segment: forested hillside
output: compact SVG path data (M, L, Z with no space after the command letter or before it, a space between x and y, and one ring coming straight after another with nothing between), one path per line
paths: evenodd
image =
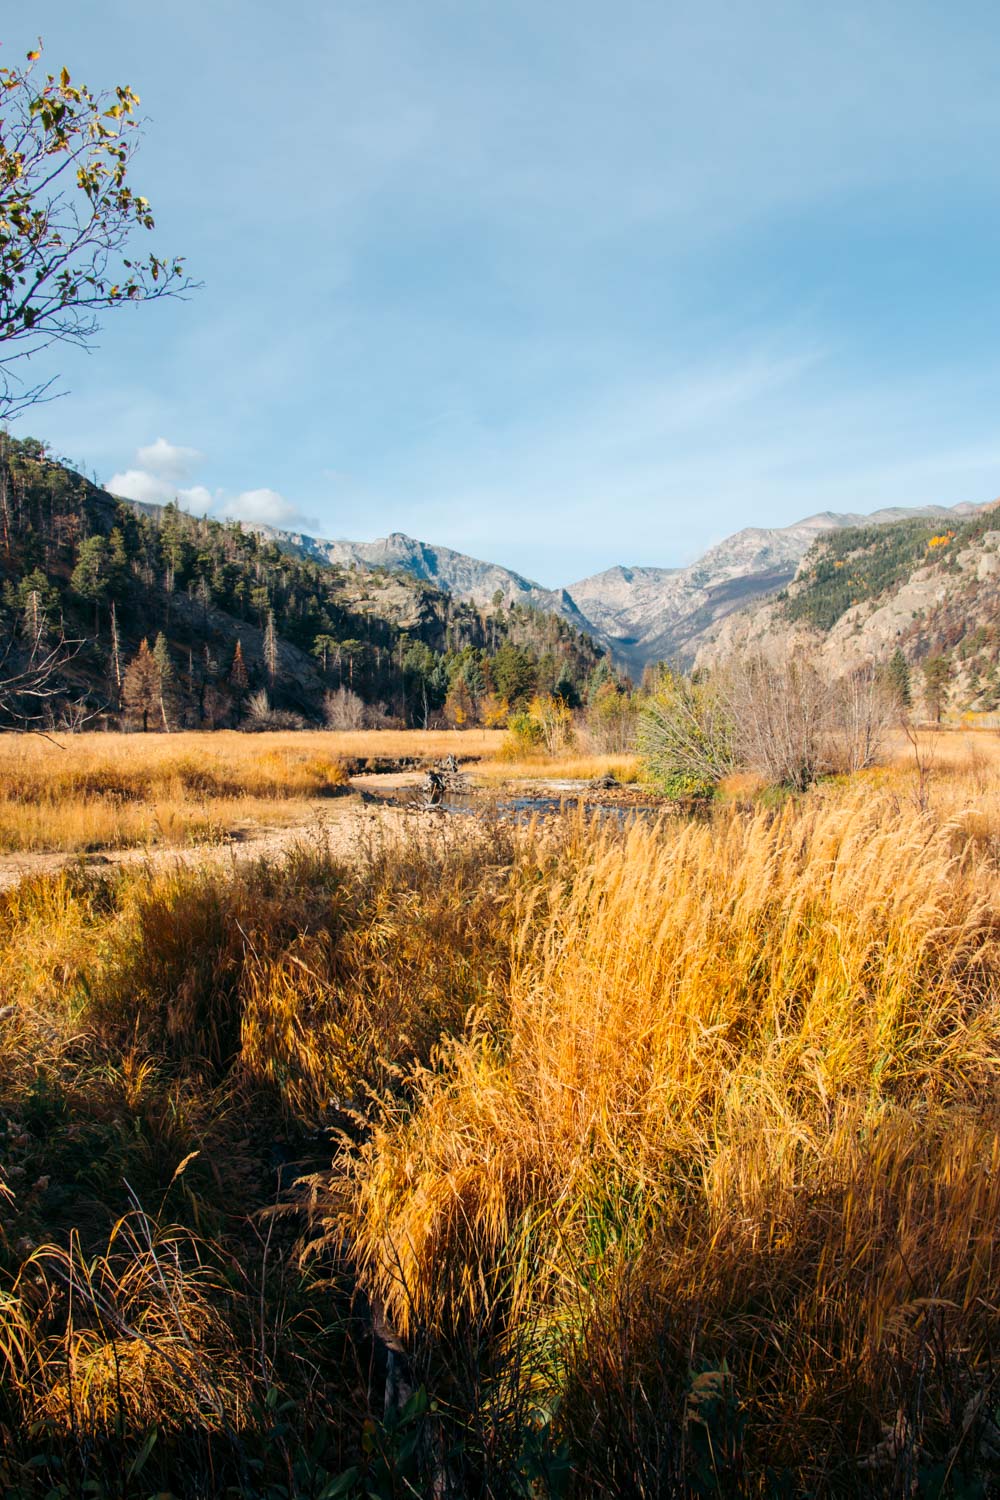
M828 631L852 605L875 598L905 580L916 567L925 562L935 545L946 545L955 535L955 531L942 532L940 521L918 518L885 526L853 527L821 536L803 561L795 587L784 599L784 614L788 619Z
M578 701L606 653L565 621L527 606L477 608L405 574L342 568L294 558L236 524L195 518L173 507L141 509L116 499L52 457L36 440L3 438L0 450L0 576L8 677L29 655L56 657L56 693L28 703L7 692L8 723L37 712L48 722L113 722L144 728L252 726L295 714L314 723L331 714L345 722L456 723L498 722L536 691Z
M1000 514L996 505L983 508L971 517L942 525L940 518L907 519L890 525L844 528L819 537L801 563L796 579L770 601L727 621L710 646L699 653L699 665L706 668L731 653L760 648L772 655L799 649L825 656L839 668L897 657L897 671L912 673L912 691L930 718L939 718L943 711L993 713L1000 707Z

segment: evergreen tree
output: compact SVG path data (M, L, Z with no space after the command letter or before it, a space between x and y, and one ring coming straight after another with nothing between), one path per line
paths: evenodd
M337 651L338 643L335 637L327 633L321 633L316 636L313 644L311 654L320 660L324 675L328 672L331 654Z
M109 558L108 545L102 536L93 536L81 541L77 555L77 561L70 580L71 588L79 597L95 605L95 635L99 630L99 616L100 606L107 596L109 589Z
M129 558L125 539L122 530L117 526L112 529L108 543L108 552L106 570L109 591L113 597L120 596L127 583L129 572Z
M887 674L889 685L901 708L906 709L912 707L912 690L910 669L901 648L897 647L889 663Z
M4 604L20 615L26 632L30 638L35 639L39 627L43 632L58 623L60 612L60 596L58 591L49 581L44 572L36 568L22 577L16 587L10 584L4 586Z
M530 654L522 648L507 641L497 650L492 661L492 676L497 693L513 707L520 706L530 697L535 688L537 677L536 665Z
M553 690L554 696L564 702L568 708L575 709L581 707L581 698L571 672L568 665L564 663L559 672Z
M134 724L141 725L143 732L148 731L151 718L155 718L159 711L160 703L160 669L149 647L148 640L144 638L136 655L129 664L124 674L122 692L128 718Z
M924 686L924 698L928 712L936 723L940 724L947 697L948 685L952 674L950 662L943 656L940 655L926 659L923 666Z
M237 640L229 675L229 684L237 701L241 701L248 691L249 685L249 677L242 649L241 640Z
M608 684L614 684L615 680L613 669L609 657L603 655L588 677L586 689L586 699L589 706L596 701L602 690Z
M175 669L171 660L168 645L164 635L161 631L157 636L152 655L158 672L159 684L158 702L164 730L168 732L176 725L181 713L181 697Z

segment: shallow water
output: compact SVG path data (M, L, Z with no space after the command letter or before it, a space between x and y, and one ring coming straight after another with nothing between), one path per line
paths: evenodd
M476 793L448 794L436 806L438 810L452 814L469 816L492 813L498 816L512 817L518 822L528 822L532 817L549 818L577 812L582 806L588 816L621 824L636 816L653 821L662 814L662 809L644 802L628 805L593 802L581 796L521 795L492 799Z

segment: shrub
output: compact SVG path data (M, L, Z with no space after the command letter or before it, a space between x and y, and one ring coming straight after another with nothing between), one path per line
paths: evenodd
M507 720L507 733L500 747L498 755L501 760L516 761L537 752L545 744L542 726L527 709L510 714Z
M508 733L500 748L500 759L515 761L543 749L551 756L573 743L573 722L571 710L565 700L557 696L535 694L527 709L516 711L507 718Z
M837 678L801 654L774 662L761 654L750 654L725 661L707 678L696 681L668 672L644 707L640 721L639 745L652 779L666 791L685 778L710 786L734 770L751 771L772 785L803 789L824 774L857 771L874 763L887 727L899 711L898 698L886 674L870 663Z
M370 727L366 710L366 706L360 696L348 687L342 686L337 689L326 693L324 699L323 711L324 721L327 728L336 731L351 731Z
M634 694L620 690L614 682L605 682L599 688L588 708L586 716L587 731L595 750L607 754L632 754L636 746L638 712L638 704Z
M669 788L687 779L701 785L713 785L738 766L734 723L718 678L698 682L671 671L664 671L656 690L642 707L638 727L638 746L651 780L669 793Z
M271 707L266 689L260 689L249 698L241 727L248 732L260 732L278 730L301 730L305 728L305 720L299 714L286 710Z

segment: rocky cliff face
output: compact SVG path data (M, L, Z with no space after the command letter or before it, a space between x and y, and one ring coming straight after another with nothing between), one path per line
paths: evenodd
M615 568L570 586L568 591L582 612L600 629L604 640L637 677L649 660L674 659L688 664L706 633L719 621L752 600L788 584L816 536L839 521L833 516L811 518L791 527L779 529L747 528L709 549L701 558L684 569Z
M565 590L550 590L503 566L479 560L443 546L431 545L398 532L372 542L321 539L260 525L251 528L300 556L345 567L356 566L366 569L401 570L451 593L455 598L489 608L498 592L506 603L522 604L560 615L579 629L593 632L590 622L585 619Z
M866 531L843 534L836 549L823 538L807 555L784 595L731 615L711 630L698 648L696 666L708 669L732 653L756 649L773 658L801 649L827 662L834 671L846 671L868 661L885 662L898 648L914 668L933 656L945 657L950 674L948 698L953 708L993 712L1000 706L1000 514L1000 506L983 507L956 530L910 536L911 563L897 566L885 586L865 589L865 581L879 578L878 559L892 547L892 532L874 543ZM860 595L838 613L836 601L829 609L831 570L844 570L856 580L848 592Z

